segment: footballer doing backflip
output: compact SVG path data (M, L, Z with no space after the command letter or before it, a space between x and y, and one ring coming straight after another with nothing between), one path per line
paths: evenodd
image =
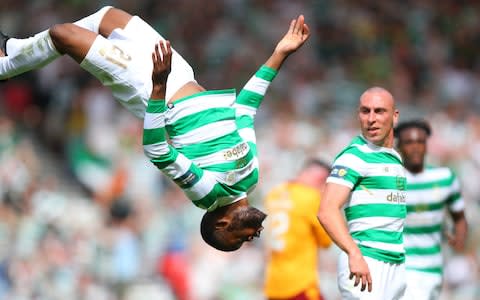
M214 91L207 91L196 82L192 68L165 40L161 35L139 17L113 7L104 7L95 13L74 23L58 24L27 39L16 39L0 34L0 80L4 80L45 65L64 54L71 57L112 91L114 98L139 118L144 118L144 152L160 170L180 187L196 206L206 210L201 223L201 233L204 240L211 246L224 251L233 251L260 234L265 213L249 205L247 195L255 186L258 180L258 165L255 133L253 129L254 117L271 82L287 57L301 47L309 37L310 33L302 15L291 21L289 29L276 46L272 54L237 95L234 89ZM168 72L164 69L153 69L154 62L159 67L168 67ZM172 143L166 143L166 132ZM164 61L162 53L169 59Z

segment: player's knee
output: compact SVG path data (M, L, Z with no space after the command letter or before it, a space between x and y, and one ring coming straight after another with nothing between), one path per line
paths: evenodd
M76 25L69 23L63 24L58 24L51 27L49 31L50 36L58 52L64 52L72 43L72 39L75 35L75 29Z

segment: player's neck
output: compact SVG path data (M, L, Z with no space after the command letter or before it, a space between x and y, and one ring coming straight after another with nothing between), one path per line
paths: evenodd
M422 173L424 169L424 166L422 165L405 165L406 169L411 173L415 175Z
M197 93L205 91L205 88L204 88L197 83L192 81L190 81L181 87L172 97L169 101L171 103L179 99L193 95Z

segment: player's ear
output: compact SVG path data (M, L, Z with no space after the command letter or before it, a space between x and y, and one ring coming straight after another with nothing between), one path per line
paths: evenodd
M215 230L223 229L227 228L230 223L230 220L227 218L225 217L223 217L221 218L215 222Z

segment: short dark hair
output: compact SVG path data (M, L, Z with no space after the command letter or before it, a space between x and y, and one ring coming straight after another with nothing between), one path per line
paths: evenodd
M307 168L311 166L318 166L324 168L329 171L331 171L331 165L320 159L316 158L309 158L304 164L304 168Z
M240 248L244 241L233 244L226 242L227 238L227 232L230 232L247 228L259 228L267 215L260 210L252 206L247 206L237 207L233 210L228 210L228 206L220 207L211 212L206 212L203 217L201 222L200 229L203 240L209 245L218 250L229 252L230 251L234 251ZM221 228L216 227L218 220L224 217L227 211L230 211L231 220L229 224Z
M419 129L424 130L428 137L432 134L431 126L430 126L428 122L424 120L417 119L415 120L411 120L399 123L394 130L394 137L399 138L402 132L407 129L415 128Z
M225 242L225 230L216 230L216 223L220 215L214 212L207 212L203 215L200 226L201 235L204 241L209 245L218 250L227 252L234 251L240 248L242 244L236 245L230 245Z

